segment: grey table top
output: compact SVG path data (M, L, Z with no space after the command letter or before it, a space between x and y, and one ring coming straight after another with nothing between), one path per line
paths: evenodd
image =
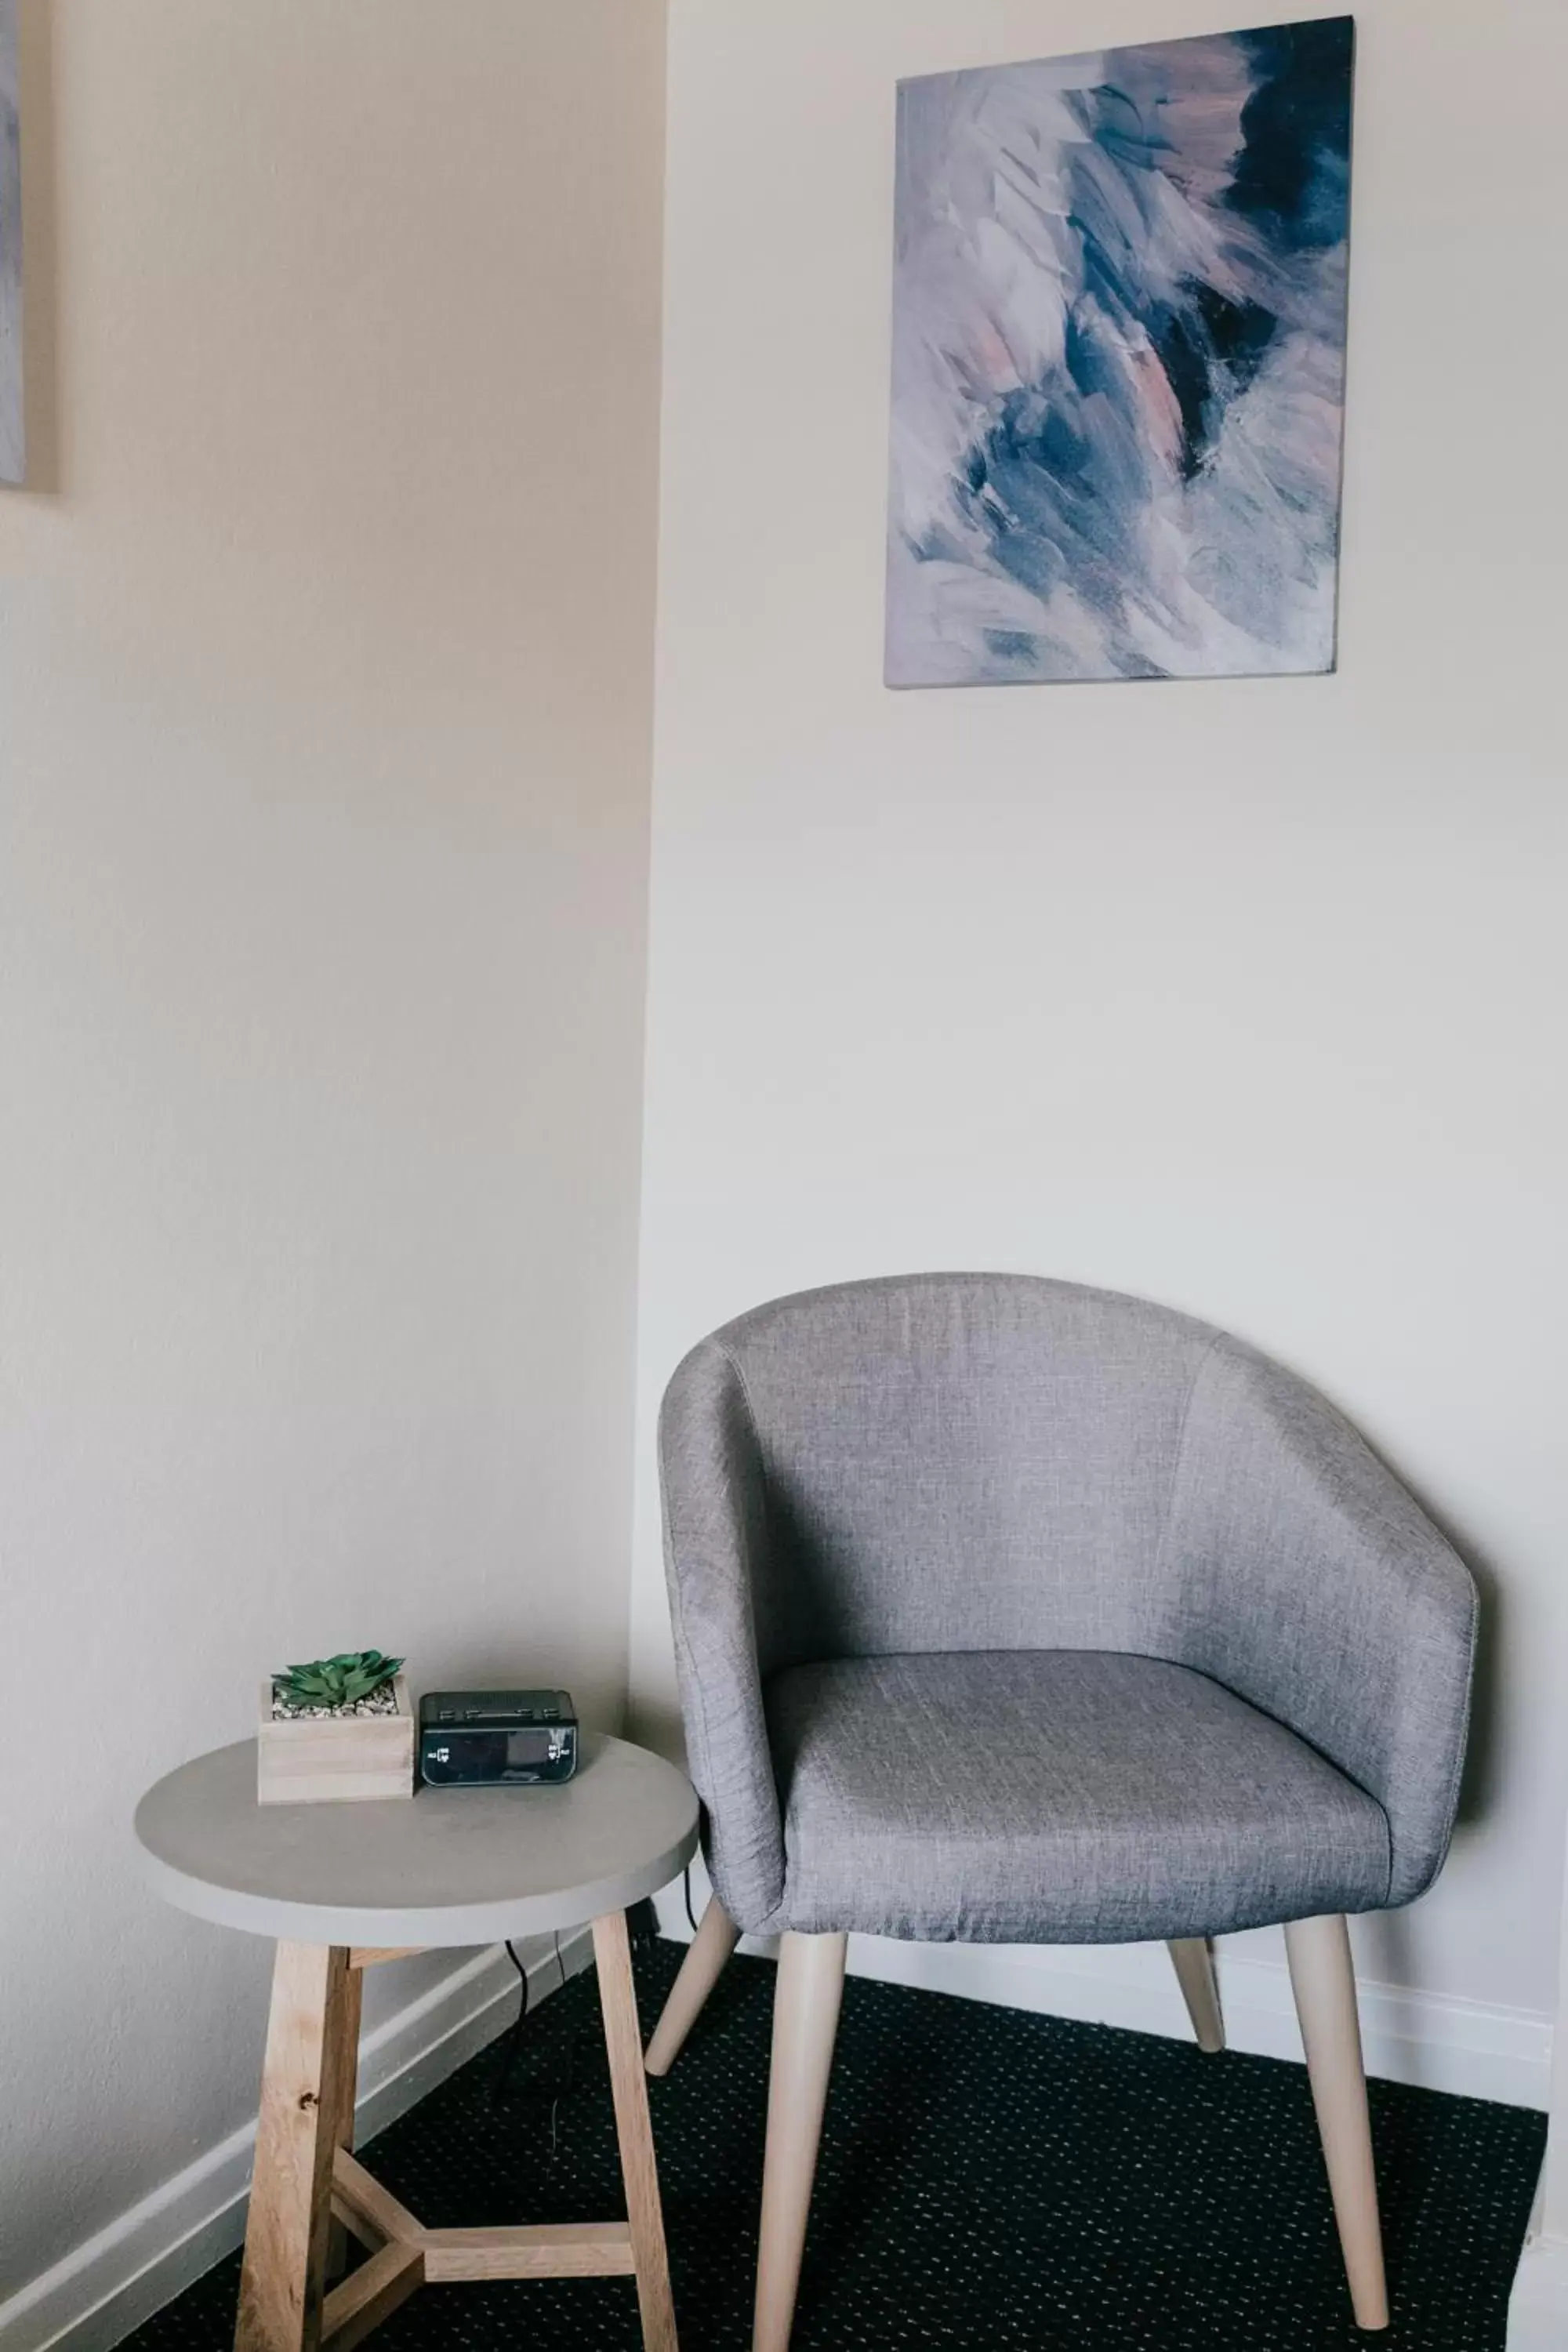
M655 1754L615 1738L584 1736L578 1774L563 1787L420 1790L413 1800L258 1806L254 1740L199 1756L157 1782L140 1801L134 1825L152 1885L171 1904L214 1922L278 1939L367 1947L447 1947L482 1944L577 1925L654 1893L679 1873L697 1847L698 1799L682 1773Z

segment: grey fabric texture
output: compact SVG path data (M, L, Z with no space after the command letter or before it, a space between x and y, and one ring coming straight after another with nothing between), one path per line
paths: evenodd
M1391 1858L1388 1824L1380 1806L1296 1736L1204 1675L1163 1661L1092 1652L913 1654L788 1668L771 1681L765 1701L784 1818L787 1895L779 1924L807 1931L849 1928L934 1941L1120 1941L1223 1932L1294 1916L1378 1907L1387 1900Z
M774 1301L723 1327L686 1357L665 1395L659 1441L668 1572L690 1769L708 1812L708 1860L720 1897L742 1928L790 1926L804 1856L790 1850L768 1733L767 1696L790 1669L858 1660L1066 1651L1110 1654L1188 1667L1297 1736L1383 1810L1390 1843L1382 1888L1355 1907L1407 1901L1432 1881L1447 1849L1465 1738L1477 1603L1471 1580L1452 1549L1349 1424L1306 1385L1234 1338L1151 1303L1067 1284L994 1275L927 1275L853 1284ZM1067 1895L1058 1888L1029 1933L1054 1941ZM900 1916L898 1887L879 1889L884 1921ZM1161 1925L1126 1926L1115 1936L1163 1935Z

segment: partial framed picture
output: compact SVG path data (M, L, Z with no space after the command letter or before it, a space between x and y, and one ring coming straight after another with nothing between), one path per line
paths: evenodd
M886 679L897 687L1315 673L1334 667L1349 233L1353 24L1345 16L912 79L899 85Z
M19 485L26 476L22 355L22 283L21 200L17 48L17 0L0 0L0 481Z

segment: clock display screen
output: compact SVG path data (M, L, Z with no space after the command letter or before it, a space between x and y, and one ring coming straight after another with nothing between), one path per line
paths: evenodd
M531 1728L510 1732L507 1736L507 1765L509 1769L542 1765L550 1759L551 1733L545 1728Z

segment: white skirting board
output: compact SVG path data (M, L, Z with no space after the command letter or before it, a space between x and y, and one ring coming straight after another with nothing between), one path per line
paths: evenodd
M1190 2039L1191 2031L1164 1947L1042 1947L924 1945L853 1935L849 1948L849 1973L1080 2021ZM1363 1980L1358 1992L1366 2067L1372 2075L1436 2091L1542 2109L1548 2105L1552 2022L1544 2015ZM1302 2063L1301 2047L1285 1962L1227 1955L1222 1941L1215 1958L1228 2044L1237 2051ZM687 1939L690 1931L679 1887L658 1899L661 1927L665 1935ZM699 1866L693 1869L693 1902L700 1917L708 1890ZM744 1938L742 1951L771 1952L774 1947Z
M1537 2237L1526 2243L1510 2301L1507 2352L1562 2352L1568 2342L1568 2240Z
M1508 2352L1561 2352L1568 2343L1568 2036L1560 2036L1554 2054L1545 2160L1527 2241L1514 2284L1509 2308ZM1565 1878L1560 1956L1562 1992L1558 2015L1568 2016L1568 1882Z
M241 2242L255 2136L254 2122L241 2127L0 2305L0 2352L105 2352ZM515 2013L519 1981L511 1963L499 1948L472 1958L365 2035L361 2050L356 2137L366 2138L395 2118L503 2030ZM558 1988L562 1979L554 1939L538 1937L519 1946L528 1967L531 2007ZM593 1957L586 1928L561 1938L561 1959L570 1976Z

